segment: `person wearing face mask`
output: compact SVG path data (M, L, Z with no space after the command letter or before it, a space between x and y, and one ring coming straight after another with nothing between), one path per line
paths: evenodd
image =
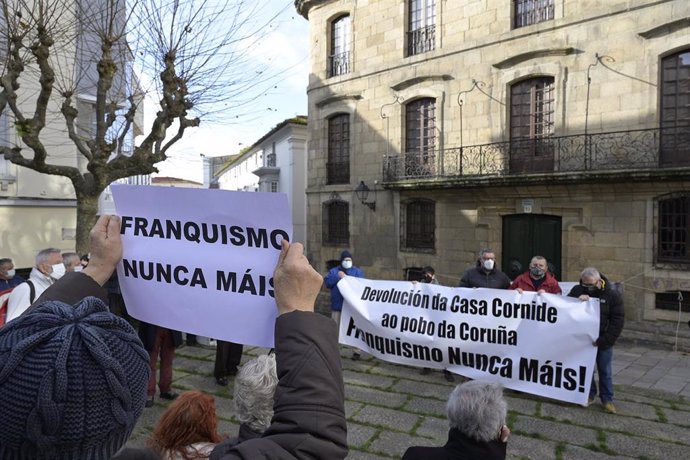
M520 293L526 291L542 293L561 294L562 291L555 277L548 270L547 260L541 256L534 256L530 263L529 270L515 278L509 288L516 290Z
M66 270L60 250L55 248L48 248L40 251L36 257L36 263L30 274L28 281L19 285L12 291L8 300L7 314L6 321L8 322L18 317L27 310L32 303L51 285L65 274Z
M327 288L331 290L331 317L339 326L343 302L343 297L338 288L337 283L346 276L351 276L363 278L364 274L361 269L353 265L352 255L349 250L344 250L341 254L339 265L330 269L328 273L324 278L324 283ZM352 359L355 360L361 359L359 353L353 351Z
M426 266L422 268L422 277L420 283L440 285L438 281L435 277L435 269L430 266ZM452 373L446 369L443 370L445 380L449 382L454 382L455 379ZM420 370L420 375L426 375L430 374L432 370L427 367L425 367Z
M496 258L493 250L487 248L481 250L475 267L468 269L463 275L460 282L459 287L475 288L509 289L511 282L510 278L504 273L496 268Z
M78 254L73 252L66 252L62 254L63 262L64 266L65 264L66 273L74 272L78 272L82 271L83 267Z
M0 258L0 293L7 290L12 289L25 281L21 276L17 275L14 266L12 259L8 258Z
M591 298L598 298L600 302L600 317L599 334L593 345L597 347L596 368L599 375L599 395L605 411L612 414L617 413L613 401L614 391L612 379L612 367L613 347L624 326L624 307L622 297L611 285L606 278L595 267L588 267L582 271L579 285L574 286L569 293L568 296L577 298L582 301L587 301ZM593 404L597 395L597 387L593 376L587 405Z

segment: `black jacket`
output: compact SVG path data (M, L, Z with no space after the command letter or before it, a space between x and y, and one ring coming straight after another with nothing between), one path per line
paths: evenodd
M606 277L601 275L604 285L604 289L594 292L590 292L580 284L573 287L567 296L578 298L581 294L586 294L594 298L599 298L600 302L600 319L599 336L596 342L597 346L602 349L606 349L612 347L621 333L624 325L624 307L622 297L613 287Z
M479 264L476 266L466 271L463 275L460 282L459 287L472 288L480 288L509 289L511 282L510 278L506 274L495 268L487 273Z
M160 327L143 321L139 321L139 326L138 335L145 348L150 354L154 347L157 330ZM173 344L175 348L179 347L183 341L181 332L173 330L171 330Z
M422 447L420 446L408 448L401 460L504 460L506 456L507 443L496 440L488 442L480 442L465 436L462 432L452 427L449 432L447 443L442 447Z

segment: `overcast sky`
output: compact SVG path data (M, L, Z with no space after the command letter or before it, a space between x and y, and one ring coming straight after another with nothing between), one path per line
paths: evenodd
M226 118L219 114L218 121L204 123L203 119L200 127L186 130L184 137L171 149L172 153L167 161L157 164L161 175L175 177L202 182L202 155L211 156L235 154L243 147L251 145L281 121L299 115L307 115L307 102L306 89L308 81L308 22L295 11L294 0L262 0L261 13L268 18L282 10L272 31L255 52L256 59L262 62L268 62L272 69L281 71L281 76L275 83L271 92L256 99L256 106L261 114L250 121L236 122L234 114L228 113ZM147 103L145 123L148 128L156 109L156 100Z

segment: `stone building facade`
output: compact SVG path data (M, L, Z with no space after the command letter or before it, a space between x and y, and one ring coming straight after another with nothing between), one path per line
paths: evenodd
M532 254L546 255L559 279L576 281L583 267L593 265L623 288L629 320L678 320L678 292L683 293L682 318L690 320L690 2L683 0L464 0L295 0L296 9L310 22L310 35L308 224L309 259L322 271L347 246L370 278L403 279L423 265L433 265L442 284L457 285L461 273L475 262L480 247L494 248L501 268L512 277L525 270ZM365 200L354 191L362 181L370 191Z

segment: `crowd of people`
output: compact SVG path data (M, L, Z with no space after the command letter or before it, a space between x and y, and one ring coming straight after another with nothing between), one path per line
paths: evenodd
M221 438L213 396L195 390L178 395L170 390L174 349L183 340L178 332L141 322L137 333L127 320L108 309L109 291L105 289L122 255L119 217L103 215L91 231L91 258L84 258L52 248L40 251L27 282L18 278L10 259L0 259L0 286L10 291L6 324L0 328L0 429L0 458L188 459L281 458L344 458L348 453L343 381L338 340L338 329L343 300L337 285L344 276L364 277L349 251L342 251L340 263L323 278L308 262L299 243L284 242L273 276L278 317L275 326L275 350L240 366L241 344L219 342L214 376L218 385L227 385L227 377L235 377L234 398L240 429L235 438ZM476 380L457 385L446 402L449 425L448 442L442 447L409 447L403 459L463 458L504 459L510 431L506 425L507 407L500 384ZM593 402L598 392L606 412L615 413L611 372L613 347L622 329L624 318L621 296L594 267L584 269L579 283L567 295L584 300L599 298L601 307L600 334L593 344L597 349L598 387L593 381L589 401ZM543 256L534 256L527 272L512 281L497 268L495 252L484 248L477 261L461 278L460 287L506 289L558 294L562 293ZM153 405L157 383L160 397L171 401L144 448L123 448L144 408ZM331 290L332 320L313 311L322 284ZM438 284L433 267L423 267L421 282ZM160 358L160 377L155 376Z

